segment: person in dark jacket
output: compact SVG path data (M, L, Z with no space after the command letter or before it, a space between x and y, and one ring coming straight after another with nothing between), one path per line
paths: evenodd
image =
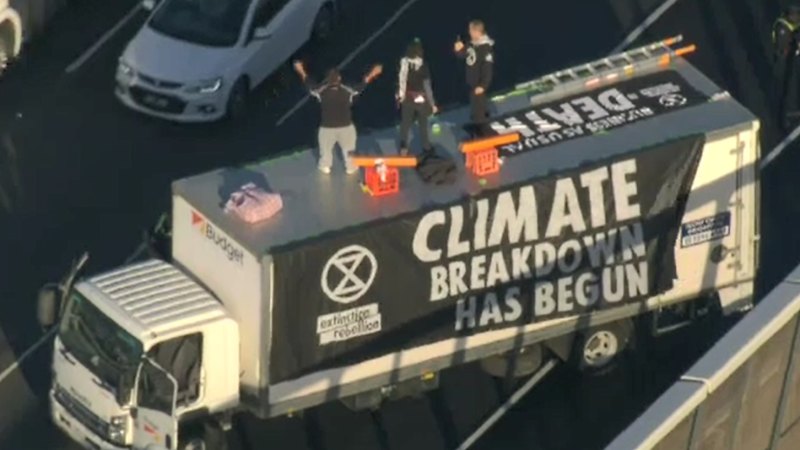
M424 152L428 153L432 151L429 135L428 122L429 117L438 111L433 95L429 68L423 57L423 49L420 41L416 40L408 46L405 56L400 61L398 77L398 91L396 97L401 109L400 142L400 155L408 155L408 141L410 129L416 119Z
M382 73L382 65L375 65L363 79L361 83L349 85L343 83L341 75L337 69L329 69L325 82L320 84L313 81L308 75L302 62L297 61L294 65L296 71L308 89L311 95L319 101L321 106L321 121L318 135L320 154L320 159L318 165L319 170L326 174L331 172L334 147L338 144L342 152L347 174L357 173L357 168L352 161L351 153L355 151L357 136L357 132L352 120L352 102L366 87L372 81Z
M454 46L454 50L459 57L465 59L466 65L466 81L470 90L471 119L476 126L479 134L485 134L487 130L487 122L489 113L488 106L487 92L490 88L493 76L494 58L493 49L494 41L487 35L484 23L479 20L474 20L469 23L470 43L465 45L459 37Z
M780 126L787 126L786 107L792 88L797 89L796 73L796 59L800 50L800 5L790 5L785 13L780 16L773 25L772 36L774 59L783 80L777 85L780 86L778 115Z

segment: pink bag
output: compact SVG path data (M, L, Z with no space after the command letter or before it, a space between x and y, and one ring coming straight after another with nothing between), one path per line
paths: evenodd
M260 222L273 216L282 209L283 204L281 196L277 194L269 193L251 183L242 186L239 191L232 193L224 208L226 213L235 215L246 222L251 223Z

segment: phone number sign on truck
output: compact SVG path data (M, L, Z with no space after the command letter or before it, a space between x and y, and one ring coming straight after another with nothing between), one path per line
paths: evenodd
M569 171L494 190L447 205L324 236L273 252L275 274L270 382L277 383L320 370L349 365L394 352L446 339L585 313L643 300L671 288L676 274L674 251L687 196L702 152L704 136L685 138Z

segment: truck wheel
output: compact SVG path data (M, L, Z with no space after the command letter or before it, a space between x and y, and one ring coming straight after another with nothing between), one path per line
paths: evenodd
M582 371L594 374L602 374L612 369L622 353L630 343L634 326L629 319L592 327L582 332L575 338L572 354L573 363Z
M209 420L201 423L197 429L193 431L179 447L182 450L228 450L227 439L226 441L225 433L222 428L216 421Z
M247 81L243 76L235 83L230 92L227 104L227 117L230 119L235 120L239 119L245 115L247 110L249 87Z
M325 41L330 38L335 27L336 19L336 11L333 1L328 1L320 9L315 19L312 31L312 40L316 43L320 43Z
M480 364L482 369L491 376L498 378L505 378L509 377L516 378L524 377L532 374L541 366L543 358L543 352L541 344L535 344L516 351L512 351L497 355L481 359Z

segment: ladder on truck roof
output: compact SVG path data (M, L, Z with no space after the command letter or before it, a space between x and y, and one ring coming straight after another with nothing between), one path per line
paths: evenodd
M516 85L513 91L492 98L495 100L501 100L508 97L525 94L554 94L563 95L591 87L605 81L614 81L623 76L631 76L638 71L667 66L673 58L690 53L696 49L695 44L676 49L671 46L683 41L682 35L677 35L660 41L593 61L565 69Z

